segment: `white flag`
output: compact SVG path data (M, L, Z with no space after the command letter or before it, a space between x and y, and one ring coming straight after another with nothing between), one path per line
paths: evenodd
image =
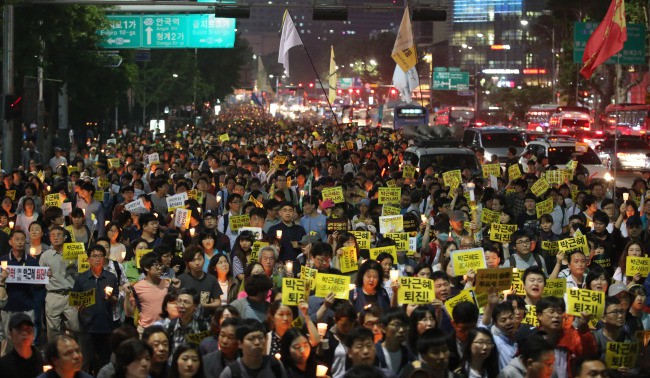
M257 83L257 87L260 92L274 93L272 88L269 83L268 76L263 64L261 56L258 59L258 64Z
M279 48L278 63L283 65L287 76L290 76L289 65L289 50L293 47L302 45L302 42L288 10L285 10L283 18L283 25L281 38Z
M407 103L411 103L411 95L414 90L419 86L419 78L416 66L411 67L408 72L404 72L399 65L396 65L392 81L394 86L398 89L402 97Z
M336 96L337 76L337 72L334 53L333 46L331 46L331 56L329 70L329 75L328 86L329 89L328 94L328 98L331 104L335 101Z
M417 54L415 44L413 37L411 24L409 14L409 8L406 6L395 43L392 52L391 56L404 72L408 72L417 62Z

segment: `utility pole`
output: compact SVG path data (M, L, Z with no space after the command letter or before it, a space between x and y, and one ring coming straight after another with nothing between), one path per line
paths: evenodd
M14 77L14 6L6 3L3 7L3 61L2 73L3 85L3 106L5 106L6 96L15 92ZM18 140L13 140L16 135L14 124L14 120L8 119L5 114L4 120L3 134L2 165L9 173L13 167L16 166L14 159L18 154Z

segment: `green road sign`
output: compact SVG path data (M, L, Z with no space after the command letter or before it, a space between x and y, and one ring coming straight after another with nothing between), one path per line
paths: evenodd
M100 48L125 49L158 48L234 48L235 32L235 19L225 18L217 18L213 15L198 14L180 15L162 15L108 15L111 25L111 29L97 31L100 35L104 36L104 41L99 44Z
M464 91L469 89L469 72L460 72L459 68L455 68L435 67L433 74L433 90L445 90Z
M629 65L646 63L645 42L646 27L642 24L627 24L627 39L622 50L604 63L609 64L622 64ZM589 38L598 25L598 23L592 23L576 22L574 25L574 54L573 59L574 63L581 63L586 45Z

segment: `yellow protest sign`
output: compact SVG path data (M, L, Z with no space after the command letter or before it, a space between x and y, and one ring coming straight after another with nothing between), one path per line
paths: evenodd
M302 301L306 301L306 285L305 280L296 278L282 278L282 304L289 306L296 306Z
M189 342L191 343L200 344L202 340L211 336L211 334L210 330L206 330L198 333L193 333L185 335L185 339Z
M336 204L345 202L343 191L343 190L341 186L336 186L338 187L324 188L322 191L322 196L324 201L329 199L330 200L334 203Z
M101 190L96 190L93 196L94 200L98 201L99 202L103 202L104 200L104 194L105 192Z
M518 164L512 164L508 169L508 177L510 181L517 179L523 176L520 168Z
M640 350L639 346L640 346L639 342L606 342L605 361L608 369L618 369L622 367L632 368L637 367L637 362Z
M99 188L104 189L108 188L110 186L110 182L108 179L100 178L102 177L98 178L98 184L97 184Z
M445 302L445 306L449 315L453 319L453 308L458 304L462 302L469 302L475 305L474 298L472 294L474 292L470 289L465 289L458 294L454 297L449 299Z
M551 296L561 298L563 298L566 291L566 278L559 278L557 279L547 279L543 292L542 296L544 297Z
M340 269L342 273L346 273L358 270L357 259L357 252L355 246L345 247L341 248L343 254L339 257Z
M553 198L547 198L547 199L541 202L536 203L536 213L538 218L545 214L549 214L553 211L554 207Z
M346 141L345 144L346 144L346 148L350 151L353 151L355 149L355 145L353 141Z
M486 267L484 252L483 248L474 248L472 249L452 251L451 260L453 269L455 276L459 276L466 275L471 270L485 269Z
M82 273L90 269L89 261L88 260L88 256L85 254L81 254L79 255L78 256L78 273Z
M413 179L415 177L415 173L416 171L415 167L408 165L404 165L402 170L403 178Z
M521 295L525 295L525 291L523 282L522 278L523 276L524 270L516 269L517 268L512 268L512 294Z
M312 291L313 290L315 286L314 287L316 276L319 270L315 269L309 268L303 265L301 265L301 276L300 278L310 283L310 287Z
M229 217L229 224L231 231L237 231L241 228L250 226L250 216L247 214L244 214L240 215L234 215Z
M509 224L504 224L492 223L490 226L490 235L489 240L497 242L505 243L509 243L512 235L517 229L517 225Z
M259 261L259 251L263 248L270 245L266 242L255 241L252 246L251 249L251 254L248 259L252 262Z
M77 260L78 256L86 253L84 243L63 243L63 259L68 260Z
M338 145L333 143L326 143L326 148L328 152L333 153L337 153L339 149Z
M50 194L45 196L44 205L48 206L49 207L61 207L62 200L61 199L61 195L58 193L53 193L55 194Z
M221 142L230 141L229 135L227 133L219 135L219 141Z
M500 223L500 219L501 213L485 208L482 209L481 218L481 222L486 224L495 223Z
M593 315L600 320L603 316L605 308L605 293L600 291L596 291L584 289L572 289L567 289L567 294L566 298L567 304L567 313L571 315L581 316L582 311Z
M401 197L401 188L397 187L378 187L378 200L379 204L399 204Z
M626 276L633 276L638 273L643 277L647 277L650 272L650 258L646 257L641 257L627 256L626 261Z
M141 249L135 251L135 256L136 266L139 270L140 266L140 261L142 257L143 256L148 253L154 251L151 249Z
M384 234L394 232L404 232L404 220L402 215L395 215L393 216L379 216L379 223L380 233Z
M532 305L526 305L526 314L524 318L522 319L522 323L527 324L533 327L538 327L539 325L539 320L537 316L536 310L536 306Z
M387 187L395 187L397 186L396 181L391 179L386 182Z
M574 250L581 250L585 255L589 255L589 246L585 235L576 237L564 239L558 241L559 252L563 252L566 254Z
M282 165L286 163L288 157L284 155L280 155L275 157L274 156L273 163L279 165L277 166Z
M174 210L174 223L175 227L186 229L188 228L191 220L191 214L192 210L187 209L179 207Z
M532 185L530 189L533 194L538 197L541 197L546 191L550 189L550 185L546 179L544 178L540 178Z
M350 233L354 235L356 239L359 249L369 249L370 247L370 232L368 231L350 231Z
M382 205L382 216L399 215L400 215L401 211L401 209L400 208L387 205Z
M474 289L477 294L487 292L492 288L496 289L499 292L510 289L512 278L512 268L496 268L494 269L478 269L476 273Z
M107 160L109 169L115 169L120 168L121 164L119 158L110 158L108 159Z
M386 238L390 238L396 242L396 247L397 251L404 251L408 250L409 244L409 234L405 232L401 232L403 233L387 233L383 236Z
M443 179L444 185L449 187L452 191L458 187L462 182L462 178L461 171L459 170L455 170L451 171L448 171L443 173Z
M95 288L84 292L69 292L69 306L74 307L87 307L91 306L95 304Z
M542 249L547 250L550 255L555 256L559 252L559 248L558 241L542 241Z
M387 253L393 256L393 264L397 263L397 250L395 246L384 246L386 247L370 248L369 251L370 259L375 260L377 260L377 256L382 253Z
M484 164L486 165L482 165L482 170L484 179L485 178L489 178L489 175L492 175L496 177L501 177L501 169L500 164Z
M399 281L400 285L398 291L398 302L400 305L405 304L430 304L435 298L433 283L432 279L420 277L399 277Z
M16 190L7 190L6 192L6 196L10 198L11 198L12 201L15 201Z
M318 273L316 274L315 285L316 288L315 293L315 297L325 297L330 293L335 293L336 298L345 300L349 299L350 283L350 277L346 276L333 274Z

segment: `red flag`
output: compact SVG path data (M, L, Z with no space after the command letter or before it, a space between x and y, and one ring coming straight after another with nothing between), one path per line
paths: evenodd
M624 0L612 0L611 4L605 17L588 40L583 57L583 66L580 72L585 78L589 79L597 67L602 64L622 49L627 38Z

